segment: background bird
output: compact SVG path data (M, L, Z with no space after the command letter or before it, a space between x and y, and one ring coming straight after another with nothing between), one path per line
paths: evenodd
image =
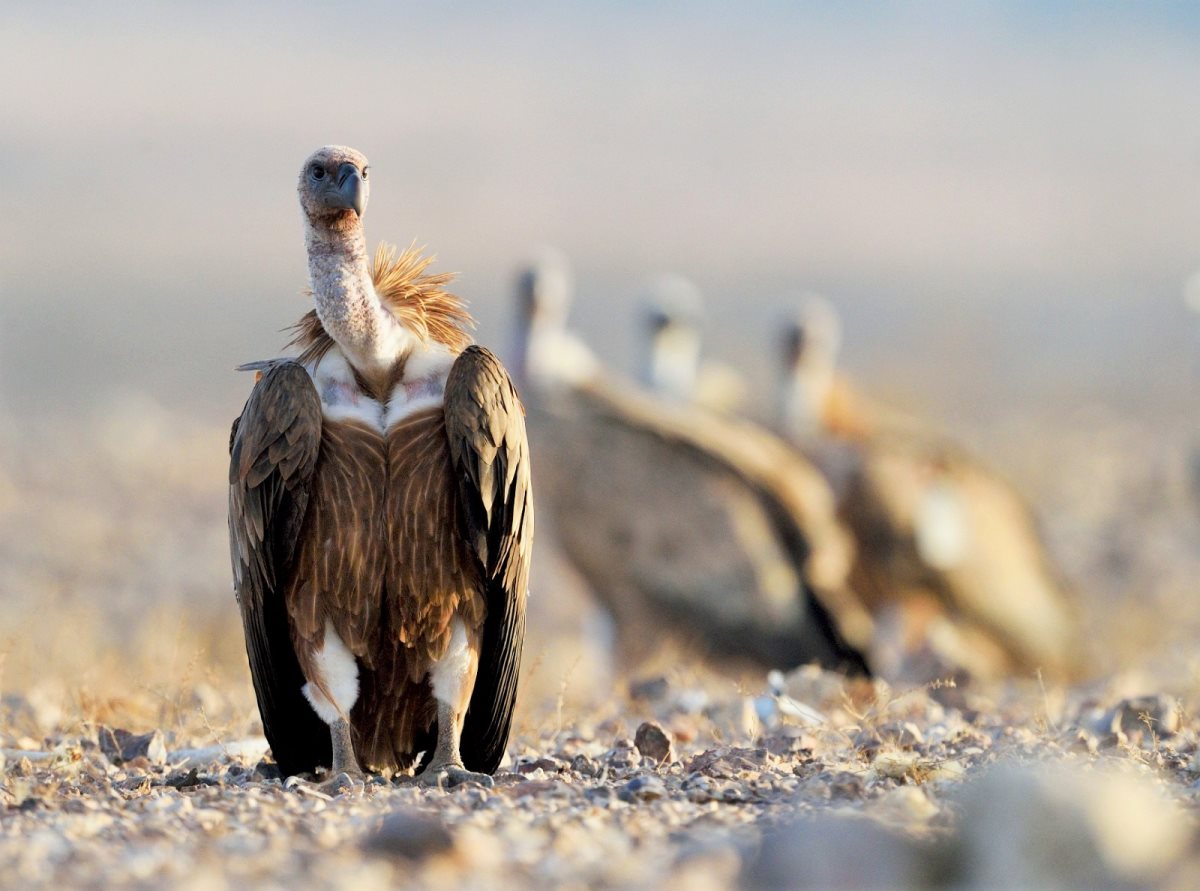
M557 267L560 257L548 266L544 260L520 275L518 300L531 437L539 458L541 498L551 517L551 536L615 620L621 666L628 668L652 655L669 638L723 659L786 668L812 661L835 669L864 674L867 665L853 642L869 637L869 618L845 596L844 580L850 559L847 539L833 520L833 503L825 482L773 436L752 426L685 405L671 405L628 386L608 372L565 327L570 278Z
M678 275L665 275L655 280L648 290L642 317L644 342L641 366L641 384L663 399L679 403L693 403L719 413L734 413L743 405L746 395L746 382L733 366L702 357L702 347L705 312L701 292L691 281Z
M229 517L235 586L242 613L251 672L267 738L281 770L290 775L331 764L335 775L405 768L426 751L423 781L488 781L504 755L512 717L524 631L525 601L533 525L529 458L521 404L503 368L488 350L469 345L470 318L460 301L443 289L450 277L426 274L429 261L411 249L398 257L384 246L369 260L362 223L369 193L367 159L347 146L325 146L304 162L298 185L315 307L296 327L297 358L250 364L261 375L231 433Z
M932 649L939 661L981 677L1039 670L1061 677L1079 669L1078 620L1066 589L1045 548L1030 509L1013 487L953 442L912 419L863 398L835 369L842 328L830 303L810 297L785 330L779 424L789 437L826 472L837 493L840 516L855 537L856 555L850 585L879 619L881 630L891 629L892 664L910 663L914 652ZM937 674L943 667L935 663L918 670Z

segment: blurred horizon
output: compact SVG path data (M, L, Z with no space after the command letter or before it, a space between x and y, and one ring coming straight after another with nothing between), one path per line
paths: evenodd
M229 370L239 362L275 354L286 339L279 331L305 312L306 267L293 185L302 159L320 143L349 142L371 158L374 187L366 222L369 242L424 243L452 271L480 321L478 340L508 353L512 276L537 245L552 242L572 256L577 273L576 329L621 372L633 369L639 300L651 278L670 270L693 279L708 299L710 354L747 370L760 407L769 402L776 325L793 295L812 290L829 296L845 315L845 365L869 388L945 419L988 420L1011 409L1046 411L1100 404L1136 417L1172 416L1194 401L1200 320L1186 309L1182 292L1200 261L1200 9L1186 3L1057 3L811 6L763 3L747 7L541 4L500 11L476 2L416 12L374 2L331 11L317 4L123 6L7 4L0 14L0 73L8 84L0 114L0 407L19 414L69 414L138 393L200 419L227 420L239 410L250 383Z

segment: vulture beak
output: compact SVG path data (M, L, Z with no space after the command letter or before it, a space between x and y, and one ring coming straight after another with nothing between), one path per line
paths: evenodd
M671 319L665 311L657 309L652 309L648 314L648 322L650 330L653 335L657 335L666 329L671 324Z
M365 190L363 180L360 172L354 164L347 162L341 165L334 181L324 197L325 204L331 208L352 209L360 218L365 208Z

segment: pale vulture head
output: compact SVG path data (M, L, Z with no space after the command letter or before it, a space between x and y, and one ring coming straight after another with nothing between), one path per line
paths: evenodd
M797 312L785 328L784 343L784 362L787 369L793 372L803 369L822 368L832 368L835 364L841 340L841 324L836 310L827 299L813 294L808 294L803 297Z
M646 300L645 322L648 339L642 375L644 384L659 395L678 402L687 402L695 398L699 372L702 330L704 315L703 302L699 289L683 276L671 274L660 277L652 286Z
M680 275L668 274L661 277L652 284L646 299L646 319L652 338L665 330L685 330L698 333L703 324L705 315L702 296L695 284Z
M354 227L365 212L369 194L368 174L369 170L367 159L359 152L347 146L327 145L316 150L305 162L299 176L298 191L301 206L307 220L314 228L342 231Z
M548 327L565 327L570 305L573 286L573 276L570 263L565 254L556 248L546 246L539 249L527 266L519 275L517 288L520 312L526 324L536 323Z

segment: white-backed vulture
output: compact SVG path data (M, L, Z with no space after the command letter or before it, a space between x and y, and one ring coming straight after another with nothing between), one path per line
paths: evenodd
M777 438L758 428L684 405L671 405L621 383L565 329L570 279L560 257L537 264L520 277L521 348L532 441L539 456L539 494L551 521L550 533L615 621L621 668L630 669L669 639L723 660L773 667L790 667L809 662L852 673L868 672L856 642L870 638L869 617L845 596L843 581L849 565L848 539L832 521L832 500L824 483Z
M746 399L746 385L742 376L729 365L702 358L703 301L699 290L692 282L678 275L665 275L656 280L650 288L643 317L646 341L641 374L641 383L661 398L676 403L692 403L720 413L734 414Z
M248 364L259 376L231 435L229 520L234 577L254 686L267 739L281 770L289 775L331 765L334 775L406 768L424 751L423 782L489 781L508 745L522 647L533 519L529 456L521 404L505 371L490 352L469 342L470 318L460 300L443 288L451 277L426 273L430 261L411 249L398 257L384 245L369 259L362 222L369 190L367 160L352 148L326 145L305 161L298 184L315 308L296 325L297 357Z
M1080 657L1076 611L1045 548L1030 509L1013 487L947 438L865 399L837 372L835 362L841 334L837 317L829 303L810 299L786 329L783 346L784 368L780 424L792 440L826 472L837 493L840 516L856 540L856 557L850 584L883 625L896 627L902 656L929 647L939 660L977 677L1039 670L1059 678L1076 672Z

